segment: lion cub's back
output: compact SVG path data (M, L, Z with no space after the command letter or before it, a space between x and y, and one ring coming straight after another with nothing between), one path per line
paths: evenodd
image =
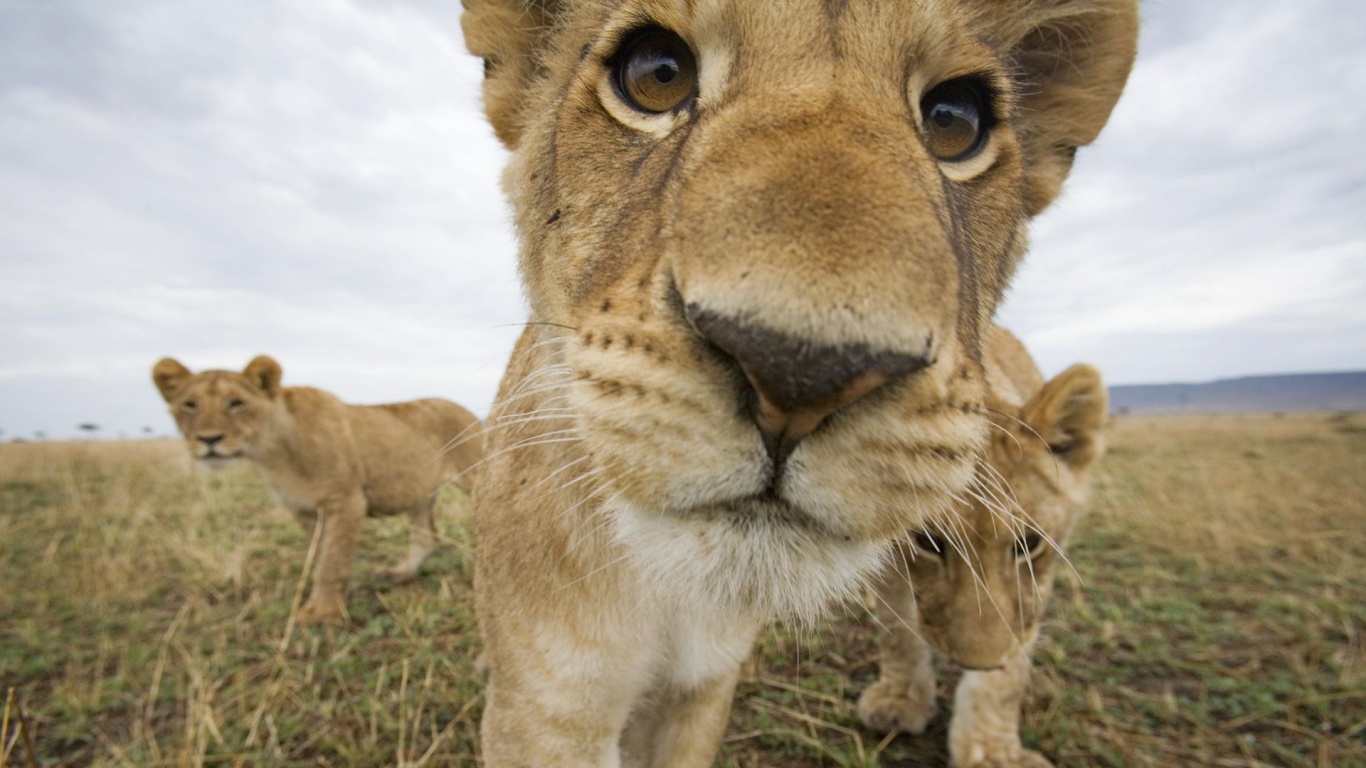
M373 509L378 512L397 512L437 489L449 479L462 487L469 487L462 473L481 458L483 444L481 424L475 415L458 404L437 397L397 403L347 407L353 439L365 469L367 494Z

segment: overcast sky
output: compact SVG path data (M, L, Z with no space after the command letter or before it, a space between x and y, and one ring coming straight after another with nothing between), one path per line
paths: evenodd
M525 310L515 277L513 237L497 179L504 157L477 104L480 63L463 52L456 0L256 0L244 4L191 0L0 0L0 436L71 436L80 422L98 423L107 435L173 428L148 374L157 358L171 354L192 367L241 368L255 353L268 352L283 362L286 382L324 387L355 403L446 396L485 413ZM1140 55L1129 88L1100 142L1081 153L1064 197L1036 223L1033 249L1001 317L1025 338L1048 375L1080 359L1099 365L1111 384L1203 380L1249 374L1366 369L1366 4L1356 0L1169 0L1147 3Z

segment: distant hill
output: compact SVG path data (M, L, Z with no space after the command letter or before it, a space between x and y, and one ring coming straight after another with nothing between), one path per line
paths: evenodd
M1220 380L1207 383L1113 386L1109 390L1111 411L1118 413L1207 412L1346 411L1366 411L1366 371L1358 372L1259 376Z

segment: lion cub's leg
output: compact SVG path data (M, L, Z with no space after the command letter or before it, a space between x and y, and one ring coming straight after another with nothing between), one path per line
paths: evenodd
M1052 763L1039 753L1023 747L1019 734L1021 706L1030 676L1032 643L1013 656L998 670L965 672L956 690L953 715L949 732L950 765L954 768L1052 768Z
M904 560L905 552L898 546L891 560L874 582L881 654L879 679L860 695L857 710L860 721L869 729L883 733L901 731L918 734L923 732L936 710L936 686L931 660L931 648L917 632L917 615L915 601Z
M317 505L322 527L318 546L310 596L300 610L298 620L301 624L340 621L345 617L345 599L351 569L359 543L366 512L366 502L361 494L326 500Z
M644 768L705 768L712 764L728 723L735 688L740 672L738 667L724 676L704 682L692 690L664 692L652 705L645 716L638 715L626 728L622 742L622 765Z
M408 513L409 549L406 559L397 565L381 571L381 575L397 583L407 582L417 577L422 563L435 550L437 543L437 535L434 516L435 494L427 497Z

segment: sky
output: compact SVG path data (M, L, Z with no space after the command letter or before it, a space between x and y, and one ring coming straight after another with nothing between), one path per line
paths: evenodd
M172 355L190 367L240 369L255 354L270 353L283 363L285 383L319 386L359 404L441 395L486 414L526 309L516 277L514 236L497 179L506 158L479 108L480 63L462 48L457 0L256 0L245 4L191 0L0 0L0 437L72 437L81 423L98 424L102 435L171 434L174 426L149 378L155 360ZM1047 376L1081 360L1098 365L1110 384L1191 382L1258 374L1366 369L1366 4L1355 0L1166 0L1145 3L1140 54L1125 95L1098 143L1081 151L1063 197L1035 222L1032 251L998 317L1028 343Z

